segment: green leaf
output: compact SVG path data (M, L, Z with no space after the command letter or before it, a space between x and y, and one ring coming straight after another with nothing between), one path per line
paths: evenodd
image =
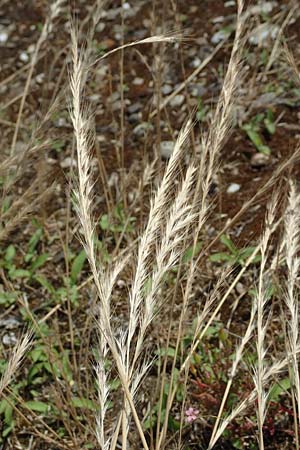
M216 253L209 256L210 261L213 262L224 262L232 261L233 259L232 255L228 254L229 253L219 252L221 253Z
M91 400L90 399L75 397L74 396L71 400L72 405L76 408L80 408L87 409L94 411L96 411L98 408L97 404Z
M273 135L276 131L276 124L275 124L272 110L269 109L267 112L267 116L264 120L264 123L266 128L269 133L269 134Z
M36 376L41 374L43 372L44 364L45 363L41 362L33 365L30 369L28 373L28 381L29 383L33 383Z
M86 254L85 250L82 250L76 257L73 262L71 268L71 279L74 284L76 283L79 275L82 270L84 264L86 260Z
M278 402L279 400L280 395L284 393L291 388L291 381L289 378L285 378L279 382L274 384L269 393L268 399L271 401Z
M183 256L183 263L187 263L191 261L191 259L199 254L202 244L201 242L198 242L195 247L194 249L194 246L188 248L185 252Z
M6 250L5 255L5 261L8 263L12 263L13 260L15 256L16 252L15 247L13 245L9 245Z
M237 253L237 249L230 238L227 236L223 234L220 239L221 243L223 243L231 252L231 253L235 254Z
M48 260L49 256L48 252L43 254L39 255L33 262L31 265L30 270L32 273L39 268L44 265L44 263Z
M175 432L179 430L180 428L180 422L175 420L172 416L169 416L168 423L168 429L171 431Z
M101 216L100 223L100 228L104 231L108 229L109 229L110 223L109 224L109 219L107 214L105 214Z
M155 352L158 356L165 357L167 356L173 358L175 357L175 353L176 353L174 348L170 347L166 348L162 348L158 350Z
M31 350L29 354L33 362L36 362L40 361L42 362L47 361L47 357L45 348L42 346L38 346Z
M40 401L32 400L30 401L25 402L25 406L29 409L33 411L45 414L49 412L51 408L51 405L48 404Z
M18 296L19 295L15 292L6 292L0 291L0 305L9 306L7 305L13 304L16 300Z
M8 195L7 197L5 197L2 203L1 209L2 213L3 214L9 210L11 203L11 199ZM2 185L2 182L1 183Z
M53 294L56 292L54 287L53 286L47 279L44 275L38 274L36 275L34 275L33 279L36 281L50 293Z
M271 154L271 150L268 146L264 144L260 135L259 132L254 129L253 125L249 124L247 124L243 126L244 132L245 130L249 138L255 146L258 151L264 154L269 155Z
M252 255L256 249L256 247L246 247L248 248L242 249L239 253L239 257L243 259L246 259Z
M2 433L2 437L4 438L8 436L12 431L14 427L15 423L13 420L10 425L6 427L5 428Z
M4 420L5 424L10 425L12 425L11 424L13 420L13 408L11 404L11 403L4 399L3 402L3 407L1 404L1 413L4 413Z
M9 275L11 279L25 278L29 278L31 275L30 271L29 270L21 269L14 269L14 268L9 271Z
M32 236L29 241L28 246L27 253L24 258L25 263L26 262L28 262L32 259L34 252L35 249L43 234L43 232L42 228L38 228Z

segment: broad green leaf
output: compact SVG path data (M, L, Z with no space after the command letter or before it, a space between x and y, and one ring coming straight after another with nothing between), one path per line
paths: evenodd
M50 293L53 294L56 292L54 287L53 286L47 279L44 275L38 274L33 276L34 280L36 281Z
M40 401L33 400L25 402L25 406L29 409L33 411L38 412L45 414L49 412L51 408L51 405L48 404Z
M169 348L162 348L156 351L155 353L159 356L164 357L166 356L174 358L175 356L175 349L171 347L167 347Z
M240 258L244 258L245 259L251 256L256 249L256 247L247 247L247 248L240 250L239 255Z
M25 278L29 278L31 275L30 271L29 270L21 269L12 269L9 271L9 275L11 279Z
M42 346L38 346L31 350L29 354L33 362L42 362L47 361L47 357L45 348Z
M269 109L267 113L267 117L264 119L264 123L266 128L269 133L269 134L273 135L276 131L276 124L275 124L272 110Z
M33 383L34 379L43 372L44 364L45 363L41 362L33 365L30 369L28 373L28 381L29 383Z
M16 301L18 294L15 292L6 292L0 291L0 305L4 305L6 306L12 304Z
M289 378L285 378L279 382L274 384L269 393L268 399L271 401L278 402L279 400L280 395L284 393L288 390L289 390L291 386L291 382Z
M220 239L221 243L222 243L234 254L236 254L238 250L232 241L229 237L223 234Z
M15 256L16 252L15 247L13 245L9 245L6 250L5 255L5 261L8 263L12 263L13 260Z
M78 278L79 275L82 270L84 264L86 260L86 254L85 250L82 250L75 258L72 264L71 269L71 279L74 284L77 282Z
M268 146L264 144L258 131L255 130L252 125L248 124L243 127L243 128L246 132L249 138L255 146L258 151L264 154L269 155L271 154L271 150Z
M5 197L2 203L1 209L2 213L3 214L9 210L11 203L11 197L7 196L8 197ZM2 181L1 182L2 184Z
M40 255L33 261L32 265L31 263L30 271L33 272L39 268L44 265L44 264L47 260L49 258L49 254L47 253L45 253Z
M13 420L12 422L9 426L5 427L5 428L2 433L2 437L4 438L8 436L12 431L14 427L15 424Z
M199 254L202 244L201 242L198 242L195 247L195 249L193 246L188 248L185 252L183 258L183 263L185 263L190 262L193 256L197 256Z
M91 400L90 399L75 397L74 396L71 400L72 405L76 408L80 408L87 409L94 411L96 411L98 408L97 404Z
M100 225L101 229L105 231L105 230L109 229L110 224L109 223L109 219L107 214L103 214L105 215L102 215L100 221Z
M215 262L226 262L231 261L233 260L233 256L227 253L221 252L220 253L216 253L209 256L210 261Z

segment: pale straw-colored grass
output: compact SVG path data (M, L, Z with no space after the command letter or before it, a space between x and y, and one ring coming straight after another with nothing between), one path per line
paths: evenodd
M31 345L32 337L32 332L27 332L24 336L19 339L16 345L10 358L9 358L7 366L0 380L0 397L7 386L8 386L16 374L21 364L25 354Z
M82 242L88 258L98 297L97 323L99 332L99 359L96 366L100 410L97 417L97 438L101 449L116 449L118 436L122 435L122 450L128 449L128 435L132 422L132 416L144 450L149 448L136 407L138 390L152 361L150 357L143 355L148 328L160 310L163 300L160 291L166 275L179 264L193 232L194 252L209 212L208 195L212 179L218 167L221 148L230 132L239 84L243 78L242 57L244 24L243 19L243 2L239 0L235 40L220 97L208 132L202 138L202 152L198 162L192 161L183 176L179 178L179 168L192 124L189 120L179 134L173 153L167 165L165 172L151 203L148 220L138 242L137 253L131 256L130 262L135 267L128 296L128 316L126 322L117 329L113 326L111 300L114 284L129 259L123 258L112 268L104 269L95 247L95 224L93 218L93 180L91 172L91 150L94 140L91 124L92 113L83 101L86 80L90 67L117 51L139 44L174 41L174 37L158 36L127 44L110 52L94 61L86 57L86 48L80 48L74 27L71 33L73 58L70 84L72 97L71 117L75 135L78 165L78 183L75 191L76 207L82 230ZM257 414L260 450L264 448L263 427L267 409L268 385L273 376L278 375L293 359L297 360L299 350L298 335L292 330L293 344L287 356L268 365L266 337L269 318L265 315L268 285L267 268L269 242L275 227L275 200L271 205L267 221L267 226L260 243L233 280L225 292L221 293L223 282L229 270L224 271L213 293L199 312L193 343L179 370L179 374L186 373L191 357L233 290L259 252L262 258L258 280L257 294L254 300L250 320L240 343L237 347L230 375L208 448L212 449L230 422L257 400ZM254 390L230 413L224 415L226 402L245 349L256 328L257 364L254 370ZM106 414L108 406L110 374L105 365L106 358L113 358L122 388L123 402L120 414L117 418L114 433L108 434L106 427ZM195 280L198 258L191 259L182 287L182 313L179 320L178 339L176 345L176 358L183 333L183 326ZM159 450L165 449L168 420L177 389L177 383L174 379L175 359L174 359L164 420L162 425L158 424L155 448ZM261 191L271 186L276 176L287 166L285 162ZM178 188L174 190L174 179L178 179ZM299 313L294 309L289 306L290 314Z
M70 82L72 97L71 117L73 125L76 142L78 165L78 185L75 193L78 216L82 225L83 243L90 265L99 300L99 313L98 322L100 333L100 347L102 355L106 354L108 347L115 362L124 392L124 408L122 426L123 445L126 447L128 428L128 418L130 410L133 415L144 449L148 448L134 403L134 398L144 374L148 367L147 361L142 361L140 365L135 369L136 362L139 357L145 332L154 315L155 301L155 296L162 280L162 273L152 269L152 295L145 296L141 293L145 287L145 276L151 274L147 268L148 257L157 237L157 232L167 208L171 212L166 224L166 232L158 252L158 260L165 273L177 262L180 255L178 248L188 228L188 223L193 220L194 216L190 214L191 207L187 203L188 195L194 180L195 168L189 168L178 197L175 198L172 208L170 206L169 189L178 168L178 160L188 133L188 125L180 134L172 157L160 188L155 198L144 241L141 243L135 280L133 284L133 293L129 297L129 319L127 327L117 333L112 327L110 319L110 296L112 287L115 280L126 261L121 262L110 272L105 272L96 256L93 216L93 183L90 172L91 162L90 153L93 141L90 124L91 114L86 105L82 104L82 98L85 86L87 71L89 67L85 58L84 49L78 47L78 39L74 27L71 32L73 64ZM102 411L98 419L97 440L105 447L109 445L104 435L105 406L108 393L104 362L100 355L98 370L98 382L104 384L98 390ZM130 354L132 338L140 321L142 325L134 357L131 362ZM147 43L152 42L169 41L170 37L159 36L146 40Z
M300 244L299 236L300 230L300 195L297 191L296 187L294 183L290 183L290 189L288 201L288 206L284 218L285 231L284 240L287 271L286 286L284 292L284 296L287 308L286 315L286 344L287 350L291 355L290 373L292 398L293 402L297 448L299 447L298 431L300 428L300 385L299 366L297 350L300 344L299 335L299 278L300 260L299 256Z

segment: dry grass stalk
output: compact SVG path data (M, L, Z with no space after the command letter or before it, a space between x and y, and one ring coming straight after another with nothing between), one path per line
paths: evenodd
M81 52L78 48L78 40L74 28L71 35L72 39L73 69L71 76L70 84L72 95L72 103L71 117L74 129L77 150L78 162L78 171L79 179L78 188L75 194L77 202L77 211L83 230L83 243L90 265L99 299L100 312L98 321L101 337L108 346L115 361L121 382L129 404L145 450L149 449L137 414L129 387L125 368L122 338L117 339L111 326L110 319L110 301L111 289L116 277L124 265L119 264L113 272L113 277L103 273L102 269L97 263L97 259L94 244L95 240L94 235L94 226L92 216L92 202L93 204L92 191L93 185L91 181L90 170L90 152L92 141L90 126L89 113L86 107L82 107L81 100L84 88L84 83L86 79L86 71L85 60ZM100 397L106 392L104 388L98 392ZM104 361L99 361L103 369L104 367ZM100 440L105 443L105 438L103 435ZM99 420L101 424L104 419L102 416ZM98 439L102 429L98 430ZM101 402L106 403L103 397ZM102 371L100 376L104 377Z
M158 193L156 202L150 213L149 226L145 233L146 241L142 241L139 253L142 257L138 258L139 262L129 306L130 308L128 331L121 333L121 337L117 340L110 325L110 317L109 296L105 294L105 275L97 267L93 241L94 227L92 220L92 185L89 172L90 163L89 152L92 142L89 121L89 112L83 108L80 101L86 78L88 64L83 52L78 50L77 37L73 30L72 35L73 63L73 71L71 79L71 86L73 101L73 109L71 114L77 142L79 178L79 182L77 194L78 212L84 235L84 246L88 256L97 288L102 310L100 328L101 332L105 337L112 353L118 361L120 378L123 378L123 387L131 385L131 397L133 398L142 377L149 364L144 363L135 371L135 365L139 356L144 334L153 317L154 302L150 295L144 307L143 325L139 334L138 345L135 351L132 364L130 360L130 354L132 338L139 322L141 313L140 307L142 300L141 292L145 283L145 261L148 265L147 257L151 254L163 216L165 203L169 203L169 191L178 163L177 159L181 152L181 148L188 134L189 126L186 127L180 135L172 158L162 184ZM176 245L181 241L178 235L183 227L175 226L175 222L178 218L177 210L174 210L167 225L169 233L162 244L160 253L161 263L165 262L167 246L172 242L172 251L169 255L169 267L177 261ZM195 171L189 168L186 181L182 189L182 196L175 203L175 208L181 207L185 214L190 208L184 205L183 198L193 183L192 176ZM121 49L142 43L174 42L174 36L156 36L125 45ZM163 277L157 271L153 278L153 296L156 292ZM127 439L124 428L128 429L127 425L123 425L123 439ZM132 404L129 408L125 407L127 417ZM183 228L183 233L188 221L186 221ZM120 48L111 51L107 56ZM125 377L124 368L127 375Z
M18 113L17 120L12 142L11 147L10 155L14 157L16 143L17 141L21 120L26 99L29 90L32 77L34 69L36 65L38 59L38 55L43 44L47 39L53 28L53 24L54 20L58 17L62 10L63 5L65 2L65 0L56 0L50 7L50 12L45 22L40 36L35 48L30 64L25 86L20 105Z
M194 207L197 212L197 218L198 222L196 227L194 243L195 250L199 234L207 218L208 206L207 200L212 178L218 164L218 160L221 148L224 141L228 135L232 124L232 114L234 109L235 99L237 88L242 77L241 68L241 60L243 21L242 22L243 3L241 0L238 4L238 9L236 33L230 60L228 66L220 96L212 121L209 132L202 140L202 152L198 171L199 175L194 200ZM198 260L191 259L183 300L183 314L179 322L182 323L184 315L187 309L188 301L193 287L193 283ZM166 413L166 418L159 438L157 441L157 450L162 448L162 444L165 438L167 429L168 417L176 392L176 384L169 392ZM188 357L185 362L181 367L180 372L184 371L189 360ZM181 334L181 324L179 330L179 337ZM196 347L193 346L190 356ZM201 191L201 201L198 200ZM199 342L197 339L197 346Z
M238 406L233 409L231 413L226 416L223 420L218 430L215 435L213 442L210 448L213 448L215 444L221 437L229 424L237 417L244 413L247 409L257 401L257 396L258 394L256 388L254 387L253 391L248 395L245 398ZM292 359L292 355L289 353L284 357L274 362L271 366L266 368L264 372L262 382L264 388L269 384L271 380L281 374L287 369ZM297 356L300 352L300 346L298 346L296 350Z
M24 336L20 338L13 351L13 353L8 362L7 367L0 381L0 396L7 387L12 380L20 366L23 358L26 352L31 345L32 336L32 332L27 332Z
M257 311L257 304L253 303L251 314L247 328L245 333L241 340L240 344L238 345L233 363L231 369L228 381L224 392L216 421L214 425L213 431L210 440L208 450L212 449L217 442L215 438L218 433L218 429L230 390L236 374L240 363L242 359L245 348L249 341L253 335L255 324L255 319Z
M266 371L266 357L267 353L266 340L266 333L269 322L269 318L265 319L265 314L266 304L268 300L268 285L265 276L267 261L267 256L270 239L274 231L275 209L276 211L278 197L274 196L267 215L265 232L264 232L261 243L261 259L258 286L254 301L256 305L257 313L257 334L256 338L257 358L257 364L254 368L254 375L253 377L257 393L257 416L259 436L259 446L260 450L264 449L263 427L267 411L267 399L268 395L264 387L264 375Z
M28 220L28 217L40 206L41 202L46 200L53 192L54 186L52 185L43 192L42 194L35 196L34 201L25 201L21 196L20 202L18 201L15 203L19 203L20 209L17 209L17 205L13 204L12 207L13 211L8 210L5 216L9 215L9 219L4 227L0 231L0 242L5 241L14 230L21 226L24 221ZM13 212L16 214L13 216Z
M299 278L300 260L298 255L300 246L299 236L300 230L300 196L296 189L294 183L291 183L287 209L285 216L285 234L284 238L287 273L286 287L284 296L287 308L287 330L286 328L287 337L286 344L288 353L292 355L290 372L292 384L292 392L295 422L295 435L298 436L298 430L300 427L300 381L297 349L300 343L299 338L299 310L298 301L299 291L298 286ZM300 445L297 438L297 446Z

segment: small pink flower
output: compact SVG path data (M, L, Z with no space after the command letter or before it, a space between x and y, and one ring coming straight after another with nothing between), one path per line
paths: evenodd
M185 412L186 417L186 421L189 423L191 423L195 421L196 420L199 413L199 410L192 407L189 407Z

